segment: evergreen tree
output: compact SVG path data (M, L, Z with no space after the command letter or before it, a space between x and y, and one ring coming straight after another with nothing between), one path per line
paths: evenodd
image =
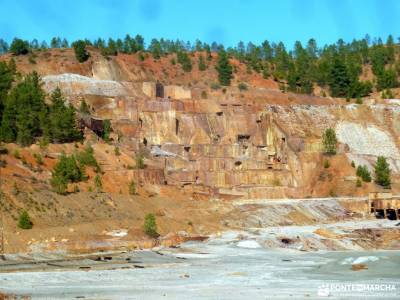
M68 48L69 47L69 43L68 43L67 39L64 38L61 43L61 48Z
M29 42L15 37L11 44L9 50L15 55L23 55L28 53L29 51Z
M391 182L390 172L391 173L389 166L384 156L379 156L376 163L375 168L375 182L380 185L387 188L390 188Z
M204 47L206 51L206 56L208 61L211 61L212 60L212 56L210 47L207 43L205 46L204 44Z
M229 62L229 58L225 50L221 49L218 54L218 59L216 69L218 73L218 78L221 85L225 86L229 86L233 77L232 73L233 69Z
M117 45L115 41L113 39L109 38L108 42L107 47L102 48L102 46L100 46L101 52L103 56L107 56L112 55L114 56L118 54Z
M72 45L74 49L76 59L81 63L85 62L90 56L86 49L86 45L85 41L81 40L75 41Z
M380 91L385 89L394 88L398 87L399 84L397 80L397 76L396 71L392 69L387 69L389 70L382 70L377 76L377 89Z
M203 55L199 55L198 62L198 69L201 71L205 71L207 67L207 65L205 63Z
M157 231L157 227L156 220L154 214L150 214L152 213L145 215L144 226L144 232L151 237L155 238L159 236L158 232Z
M190 58L187 53L188 52L180 51L177 53L177 57L178 63L180 63L182 67L182 69L186 72L190 72L192 69L192 64Z
M335 131L331 128L329 128L325 130L322 140L324 148L324 151L329 154L336 154L336 148L337 140Z
M23 81L18 84L12 91L9 96L4 109L3 117L1 127L1 138L5 141L15 141L24 146L29 145L33 142L34 138L42 134L42 125L43 118L41 118L42 114L45 112L46 106L44 102L44 93L41 87L40 79L37 73L33 72L25 77Z
M371 182L371 176L369 171L367 167L367 166L363 165L365 166L358 166L356 171L356 175L360 177L361 177L364 182Z
M60 37L53 37L51 40L50 44L51 48L60 48L61 46L62 41L61 41Z
M82 138L82 134L77 128L75 112L74 108L70 105L66 106L65 104L65 100L62 96L60 88L56 88L51 95L50 118L51 137L52 141L60 143L70 142L78 140Z
M151 43L149 47L149 49L154 59L160 59L162 54L161 46L159 41L156 39L152 39Z
M135 36L135 42L137 49L137 51L144 51L144 38L140 35L139 34Z
M0 38L0 55L7 53L9 49L8 43L3 39Z
M330 72L329 84L332 97L347 97L349 93L349 87L351 83L351 79L345 64L344 65L343 58L335 56Z
M0 121L2 118L2 114L8 93L11 88L13 80L14 80L14 72L9 66L6 62L0 62Z
M85 178L84 170L78 165L75 156L67 156L63 153L54 168L52 172L51 184L55 192L61 194L65 194L69 183L79 182Z

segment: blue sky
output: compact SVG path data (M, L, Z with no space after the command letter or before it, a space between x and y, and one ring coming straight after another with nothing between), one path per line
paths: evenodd
M393 0L246 0L41 0L0 0L0 37L9 41L15 36L30 40L34 38L50 40L52 36L60 36L72 41L79 38L116 37L124 37L127 32L133 35L140 32L148 43L152 37L189 40L193 41L197 38L207 42L218 41L228 46L235 45L240 40L258 42L267 39L271 41L283 41L291 46L297 40L304 42L313 37L321 44L336 41L339 37L348 41L354 38L361 38L367 33L372 37L380 36L386 39L388 34L393 34L396 40L400 35L400 1Z

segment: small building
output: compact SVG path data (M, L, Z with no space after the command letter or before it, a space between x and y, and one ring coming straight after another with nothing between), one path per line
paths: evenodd
M370 212L374 214L378 218L386 218L392 220L400 220L400 197L394 197L391 193L387 192L381 193L383 192L373 192L369 194L369 204Z

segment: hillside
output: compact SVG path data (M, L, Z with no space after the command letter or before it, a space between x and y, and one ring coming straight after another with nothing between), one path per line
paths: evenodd
M199 71L196 63L199 52L193 54L193 70L185 73L179 64L171 64L173 54L154 59L148 53L143 60L139 54L120 54L105 58L97 49L88 47L90 58L82 63L77 62L73 49L53 49L34 52L34 61L30 55L14 56L17 71L23 76L35 71L40 75L44 90L49 94L58 86L67 100L78 110L84 100L91 112L83 116L77 113L83 124L84 139L79 142L41 144L38 138L33 145L24 147L13 143L2 143L1 164L2 211L8 232L6 246L8 251L13 252L40 247L51 248L64 242L66 248L78 250L116 246L133 247L151 247L156 243L142 232L143 220L146 213L155 213L160 234L167 237L164 244L173 243L188 238L186 233L199 237L217 231L237 226L231 201L241 199L308 198L346 196L367 196L369 192L385 190L374 182L362 182L362 187L358 186L355 166L366 165L373 176L376 157L383 156L388 160L392 173L391 193L399 193L400 151L400 101L396 99L381 99L379 92L365 98L363 104L357 104L338 98L282 92L277 81L256 72L248 72L246 64L234 58L229 60L235 70L231 86L218 87L217 54L213 53L205 71ZM50 183L54 167L62 154L71 155L84 151L89 144L93 149L95 158L101 169L98 173L90 166L84 167L88 179L68 184L66 196L55 193ZM332 155L325 154L321 138L327 128L334 128L337 138L337 153ZM30 232L17 229L18 214L23 208L31 215L34 227ZM113 234L112 230L126 230L122 243L119 239L96 244ZM112 130L107 142L102 135L106 120L110 120ZM0 56L0 61L9 61L12 54ZM135 182L135 193L130 190L130 183ZM143 166L138 166L138 157L143 158ZM101 181L101 189L96 182L97 176ZM178 236L179 231L187 232Z

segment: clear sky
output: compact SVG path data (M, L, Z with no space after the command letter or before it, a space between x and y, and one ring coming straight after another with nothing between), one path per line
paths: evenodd
M388 34L393 34L396 40L400 35L400 0L192 0L0 0L0 37L9 41L15 36L25 39L49 40L54 36L66 37L69 41L80 38L115 37L124 37L126 33L133 35L140 33L148 43L152 37L161 38L180 39L193 41L197 38L207 42L218 41L228 46L235 45L240 40L258 43L266 39L273 41L283 41L291 47L296 40L304 42L313 36L320 45L329 42L335 42L339 37L348 41L354 38L362 38L367 33L372 37L386 38Z

